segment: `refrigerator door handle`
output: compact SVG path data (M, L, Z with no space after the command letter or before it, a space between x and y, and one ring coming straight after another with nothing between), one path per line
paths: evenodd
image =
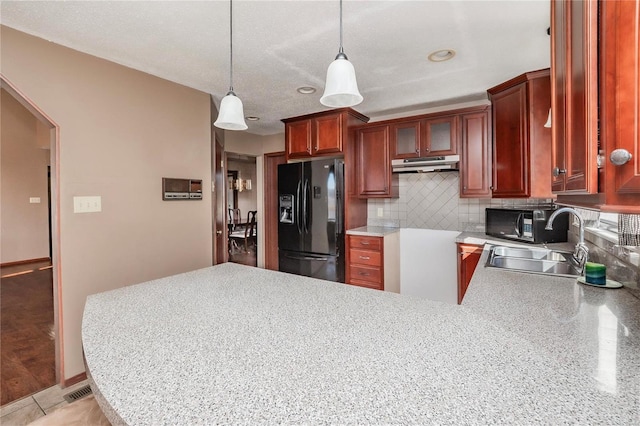
M336 189L335 193L336 203L335 212L336 222L336 226L338 233L342 233L342 217L344 213L343 205L342 200L342 192L344 187L343 182L343 169L339 167L336 167L337 161L332 168L332 172L334 172L336 179Z
M330 260L326 257L304 256L298 256L287 254L286 253L285 257L290 259L297 260L302 260L321 261L325 261Z
M296 224L299 234L302 234L302 230L301 223L302 217L301 190L301 181L298 181L296 192L296 209L297 211L295 217Z
M309 181L305 180L303 187L303 228L305 233L309 233L309 227L310 223L309 210L310 188Z

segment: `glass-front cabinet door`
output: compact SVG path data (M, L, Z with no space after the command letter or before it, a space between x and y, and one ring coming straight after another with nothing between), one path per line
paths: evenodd
M391 154L393 159L397 159L419 157L421 154L420 140L421 142L421 122L418 120L392 124L390 134Z
M424 151L421 156L453 155L457 153L458 129L458 115L451 116L447 116L423 120L422 124L424 129L422 149Z
M431 118L425 118L421 120L405 121L390 124L390 140L392 159L399 159L447 155L453 155L457 153L459 119L458 115L450 115Z

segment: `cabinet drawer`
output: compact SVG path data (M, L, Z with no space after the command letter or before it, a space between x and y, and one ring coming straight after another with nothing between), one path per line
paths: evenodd
M381 266L381 253L378 251L365 250L353 248L351 248L350 253L350 260L352 264L356 264L374 266Z
M353 285L382 291L384 290L384 286L380 283L369 282L357 279L352 279L348 284Z
M357 236L351 235L350 240L349 249L363 249L376 251L380 251L382 247L382 237L373 237Z
M350 268L350 282L359 281L364 281L372 283L382 283L382 274L380 268L356 265L352 264Z

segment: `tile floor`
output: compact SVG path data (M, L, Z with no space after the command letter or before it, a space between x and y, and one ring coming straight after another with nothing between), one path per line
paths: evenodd
M35 420L48 414L58 408L68 405L68 403L64 400L64 396L86 385L87 381L85 380L74 385L63 389L58 385L53 386L28 397L15 401L0 408L0 424L3 426L20 426L27 425Z

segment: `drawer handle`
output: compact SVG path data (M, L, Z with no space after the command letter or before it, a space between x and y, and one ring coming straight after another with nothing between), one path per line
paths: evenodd
M364 245L369 245L371 244L367 241L361 241L361 243L359 244Z
M368 256L359 256L360 259L366 260L370 260L370 257Z
M363 271L359 272L359 275L364 276L368 276L371 274L367 272L361 272Z

